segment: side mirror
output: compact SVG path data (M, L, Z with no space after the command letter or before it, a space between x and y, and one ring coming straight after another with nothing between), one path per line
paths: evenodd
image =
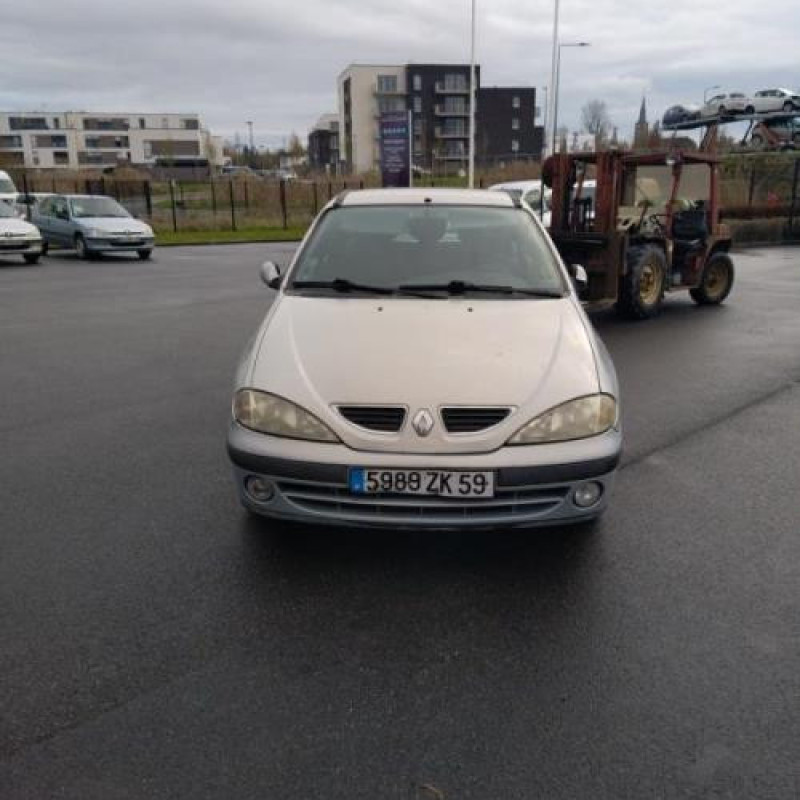
M262 265L260 273L262 281L270 288L275 290L279 289L282 281L282 276L279 268L273 261L267 261Z
M570 265L568 270L579 293L582 291L588 286L588 276L584 267L577 264Z

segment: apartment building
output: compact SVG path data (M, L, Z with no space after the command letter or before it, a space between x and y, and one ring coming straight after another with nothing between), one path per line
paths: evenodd
M81 112L0 112L0 165L35 169L105 167L126 163L151 166L161 163L190 163L205 159L216 166L223 163L222 140L213 136L201 126L198 114L108 114Z
M340 159L339 140L339 116L335 112L322 115L310 132L308 138L308 162L311 169L322 170L335 174L339 172Z
M382 112L407 110L411 113L413 136L413 159L416 166L439 173L455 172L465 167L468 157L470 125L470 85L469 64L406 64L402 65L350 65L338 77L340 156L348 171L358 173L379 169L379 147L378 120ZM476 67L476 161L486 163L522 158L537 159L541 157L543 130L537 124L536 89L523 87L480 88L480 67Z

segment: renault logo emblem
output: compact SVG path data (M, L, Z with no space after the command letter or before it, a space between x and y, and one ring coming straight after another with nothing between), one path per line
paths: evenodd
M417 434L421 437L425 437L429 435L433 429L434 425L434 419L431 413L426 409L421 409L414 417L412 421L412 425Z

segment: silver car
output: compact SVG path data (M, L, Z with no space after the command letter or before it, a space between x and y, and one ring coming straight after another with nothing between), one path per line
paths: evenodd
M154 234L150 226L132 217L130 213L112 198L100 195L60 195L56 194L42 200L32 211L31 220L40 230L45 242L45 248L54 247L74 249L80 258L88 259L97 257L104 253L134 252L143 260L150 258L154 245Z
M611 360L584 313L572 282L586 281L582 267L566 268L531 208L503 192L436 189L396 189L347 192L324 207L284 275L269 261L262 268L262 279L278 293L239 365L227 445L241 502L250 512L290 520L364 526L453 528L543 525L589 521L605 510L622 445L618 384Z

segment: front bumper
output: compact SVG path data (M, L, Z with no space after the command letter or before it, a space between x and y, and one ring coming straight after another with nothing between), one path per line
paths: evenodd
M41 255L42 251L42 239L30 240L18 239L11 242L4 242L0 239L0 259L8 256Z
M240 500L245 507L258 514L298 522L384 528L439 528L524 527L567 524L593 519L605 510L613 485L615 472L621 454L621 433L616 430L578 442L504 448L487 454L418 455L355 451L343 445L296 442L255 433L232 422L228 438L228 447ZM496 495L490 499L467 499L402 495L363 495L351 493L348 486L348 470L357 467L405 468L496 471ZM589 508L581 508L573 502L576 488L587 481L595 481L603 487L599 501ZM252 476L264 478L274 486L274 494L268 502L258 502L246 492L245 481ZM296 458L286 457L286 450L297 450Z
M151 250L154 246L154 237L148 237L142 236L134 239L124 238L88 238L85 240L87 249L92 252L136 252L140 250Z

